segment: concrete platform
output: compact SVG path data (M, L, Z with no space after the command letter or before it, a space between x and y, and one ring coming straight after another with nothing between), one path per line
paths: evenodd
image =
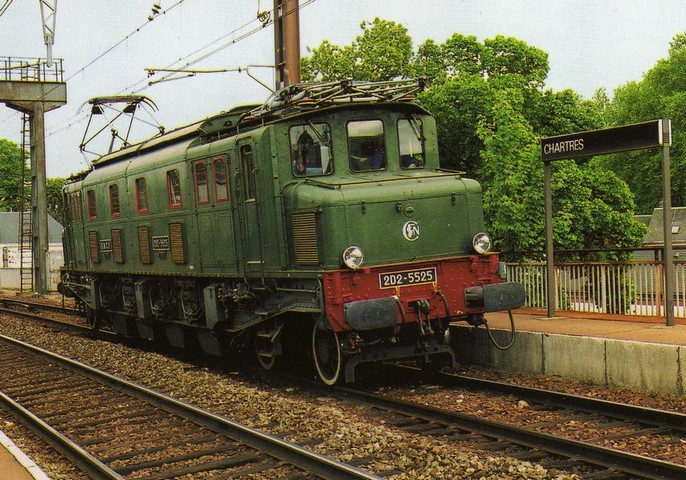
M516 340L511 349L503 351L493 346L484 327L475 328L461 325L454 328L453 335L459 361L509 370L575 379L594 384L683 395L686 381L686 325L682 323L672 327L666 327L660 318L626 317L608 319L598 316L587 318L576 316L562 316L548 319L543 311L519 310L514 313ZM510 339L510 322L507 313L490 313L486 318L496 341L501 345L507 345Z
M50 478L10 439L2 432L0 432L0 480L50 480Z

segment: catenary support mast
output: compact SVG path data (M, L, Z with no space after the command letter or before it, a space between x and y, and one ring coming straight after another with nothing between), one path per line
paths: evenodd
M274 21L275 43L275 61L276 69L275 86L277 90L289 85L301 82L300 57L299 11L299 4L298 0L274 0Z

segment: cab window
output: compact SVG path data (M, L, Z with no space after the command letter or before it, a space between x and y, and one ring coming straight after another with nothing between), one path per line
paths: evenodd
M292 171L295 176L324 175L332 173L331 145L330 130L328 125L320 123L316 124L312 123L305 124L291 127L289 135L292 163Z
M425 164L424 141L422 125L421 121L413 118L401 119L398 122L398 136L400 152L400 164L403 169L423 168Z
M387 158L385 148L383 124L381 120L350 121L347 126L350 167L353 172L361 172L382 170L387 167Z

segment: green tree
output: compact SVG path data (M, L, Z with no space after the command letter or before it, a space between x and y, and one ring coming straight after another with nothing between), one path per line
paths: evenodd
M549 70L549 65L547 53L520 40L510 37L499 35L492 39L484 40L483 63L485 72L491 77L496 77L506 75L518 75L524 78L531 87L538 88L543 86Z
M470 175L475 175L480 161L480 152L483 147L483 140L475 133L480 120L491 108L495 91L481 75L461 74L441 84L436 85L421 94L420 99L423 106L433 113L436 119L439 142L439 151L442 167L466 172Z
M21 207L21 195L23 187L21 183L21 170L24 157L22 150L19 146L14 143L4 139L0 139L0 211L18 211Z
M635 123L661 118L671 118L673 144L670 150L672 181L671 201L674 206L686 206L686 149L683 144L686 140L686 32L675 36L670 44L669 56L658 61L655 66L646 73L642 80L629 82L615 90L614 97L607 107L606 117L612 125L621 125ZM661 155L647 152L632 152L605 157L601 163L604 167L612 170L629 185L636 198L637 210L641 213L649 213L658 206L662 197L661 164Z
M48 212L60 223L64 226L64 210L62 189L66 183L66 179L62 178L47 178L47 204Z
M478 133L484 144L480 174L484 187L484 208L487 221L496 239L496 244L509 259L522 259L525 251L542 251L544 246L543 179L543 168L534 130L521 112L524 97L519 90L501 90L496 93L492 111L492 123L481 122ZM633 202L632 195L625 183L593 162L587 165L580 165L572 161L561 161L553 163L553 219L554 245L556 250L606 249L619 246L632 247L641 244L646 228L633 218ZM616 254L587 254L583 259L578 255L568 256L567 260L607 260L619 258Z
M308 49L312 56L302 58L302 81L325 81L351 79L357 80L378 81L411 76L410 62L413 56L412 41L405 27L392 21L375 18L373 22L363 21L360 26L363 31L350 46L340 47L325 41L318 48Z
M518 107L523 101L522 94L514 90L500 90L495 95L495 100L491 108L492 116L490 123L482 120L478 128L478 134L484 144L481 156L483 160L479 170L484 190L483 199L485 217L490 231L494 237L496 248L511 260L520 259L513 252L542 250L544 230L543 199L541 188L531 188L537 185L542 185L542 175L535 135L532 128L518 111Z

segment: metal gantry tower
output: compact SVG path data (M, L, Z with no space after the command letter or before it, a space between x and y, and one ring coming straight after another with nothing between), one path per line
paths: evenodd
M22 199L19 233L21 290L27 288L29 283L33 283L33 289L39 293L47 293L49 285L49 268L47 258L49 246L48 225L44 113L66 104L66 84L63 79L62 60L53 61L52 54L55 32L57 0L39 0L42 21L44 41L47 49L47 59L12 57L0 58L0 102L4 102L7 106L24 114L22 130L22 149L30 151L31 193L30 209ZM24 188L25 176L22 170L22 188ZM25 251L30 248L31 256L25 255Z
M44 113L66 104L66 84L63 80L62 60L55 60L50 68L42 59L16 58L0 58L0 102L4 102L7 106L24 114L28 117L30 136L29 142L32 192L31 199L31 243L33 255L33 274L34 290L39 293L47 293L49 284L49 267L47 263L47 254L49 246L47 200L47 191Z

